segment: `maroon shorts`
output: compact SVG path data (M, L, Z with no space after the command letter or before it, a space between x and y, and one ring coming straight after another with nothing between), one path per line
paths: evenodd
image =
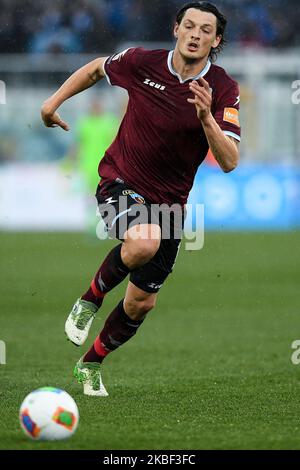
M147 263L141 267L134 270L130 273L130 281L139 288L150 293L154 293L159 291L167 277L173 270L181 241L185 214L184 209L178 207L176 211L172 211L166 206L162 207L152 203L145 198L142 194L138 194L132 187L125 184L112 181L99 185L97 189L96 196L100 215L104 221L110 238L122 240L123 242L125 233L128 229L138 224L156 224L160 226L162 235L160 246L154 257Z

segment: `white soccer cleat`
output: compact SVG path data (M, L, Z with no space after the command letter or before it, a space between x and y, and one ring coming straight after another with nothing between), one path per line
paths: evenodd
M83 345L87 338L91 326L96 314L98 307L92 303L81 299L78 299L75 304L65 323L65 332L69 340L77 346Z
M88 362L83 362L81 358L77 363L74 370L74 375L79 383L83 383L84 394L90 396L96 396L107 397L108 393L103 385L100 370L100 363Z

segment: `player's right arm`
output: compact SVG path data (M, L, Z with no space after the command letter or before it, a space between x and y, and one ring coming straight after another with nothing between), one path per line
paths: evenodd
M66 131L70 130L68 124L61 119L57 111L57 110L62 103L71 97L89 88L95 84L105 76L104 69L104 63L108 57L104 58L98 58L84 66L71 75L61 87L50 97L43 103L41 110L41 117L46 127L55 127L59 126Z

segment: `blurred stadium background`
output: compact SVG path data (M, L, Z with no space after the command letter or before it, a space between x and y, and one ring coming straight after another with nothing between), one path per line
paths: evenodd
M228 16L227 46L218 63L240 82L242 135L240 167L231 174L223 174L210 156L200 168L190 199L192 203L205 203L206 248L198 253L181 252L174 275L162 290L158 313L149 319L144 331L104 369L113 401L102 405L100 424L93 406L82 397L71 376L72 367L79 353L66 345L62 332L65 316L76 298L86 286L111 242L99 242L85 236L87 227L95 233L96 218L93 194L97 179L97 164L107 138L111 141L126 107L126 93L104 82L63 104L60 115L71 125L71 132L44 128L40 118L40 105L77 68L98 56L105 56L133 45L141 45L147 48L172 48L172 24L176 10L185 2L177 0L51 0L0 0L0 179L1 301L4 311L0 327L0 338L7 343L7 365L2 369L1 401L6 413L1 438L1 447L29 448L32 444L21 438L16 418L18 405L29 391L41 385L56 385L67 389L80 404L83 417L82 426L69 447L84 448L298 448L299 387L298 370L290 363L291 345L300 330L299 314L300 142L300 104L296 104L293 83L300 79L300 5L298 0L215 0L216 5ZM107 314L122 294L120 288L109 297L105 309ZM94 154L93 168L84 166L85 151ZM159 352L159 369L153 360L153 351ZM100 115L105 118L100 124L92 118ZM46 339L36 332L47 332ZM100 329L96 323L92 336ZM142 350L142 359L135 361Z
M142 45L150 48L161 47L172 48L172 24L174 13L183 2L176 0L146 2L142 0L80 0L70 3L62 0L50 2L40 0L0 0L0 79L6 84L6 104L0 106L0 189L0 228L5 229L68 229L83 230L85 223L81 176L70 163L70 155L78 153L77 146L85 145L80 128L80 120L89 113L92 101L99 100L105 113L113 113L119 121L126 105L126 94L104 82L67 103L62 108L63 115L72 128L70 133L42 128L39 111L41 104L75 69L99 55L107 55L133 45ZM242 162L240 168L230 176L221 174L210 159L201 169L190 202L204 202L206 209L206 228L263 229L292 229L300 226L299 195L300 106L292 103L292 83L300 78L300 6L296 0L270 1L223 0L216 3L229 17L227 37L228 45L219 61L240 83L241 90L243 138L241 148ZM100 148L95 158L95 168L101 153ZM42 190L47 179L47 192Z

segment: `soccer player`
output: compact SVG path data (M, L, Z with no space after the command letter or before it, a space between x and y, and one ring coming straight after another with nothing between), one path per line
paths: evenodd
M47 127L59 126L65 130L69 129L56 110L67 99L93 85L106 76L110 85L116 85L126 89L129 96L128 108L116 138L105 154L99 165L100 182L96 193L100 212L104 218L108 228L122 242L110 252L99 268L89 288L75 304L66 322L65 331L69 339L76 345L82 345L86 340L90 326L106 295L129 275L129 280L125 296L109 315L102 330L91 347L75 366L74 373L87 395L106 396L106 391L101 379L100 368L106 356L134 336L150 310L155 306L158 292L173 268L180 243L184 209L198 166L205 160L209 147L224 172L230 172L236 168L239 158L238 143L240 139L239 110L239 85L221 68L212 63L223 46L226 23L226 19L215 6L207 2L192 2L183 6L177 14L174 30L176 45L174 50L146 50L142 48L132 48L111 56L96 59L75 72L54 95L45 101L42 108L42 118ZM173 212L169 211L170 236L164 236L163 218L152 207L163 203L169 207L176 205L177 209ZM143 209L151 218L141 222L134 214L133 205ZM177 229L180 224L180 235Z

